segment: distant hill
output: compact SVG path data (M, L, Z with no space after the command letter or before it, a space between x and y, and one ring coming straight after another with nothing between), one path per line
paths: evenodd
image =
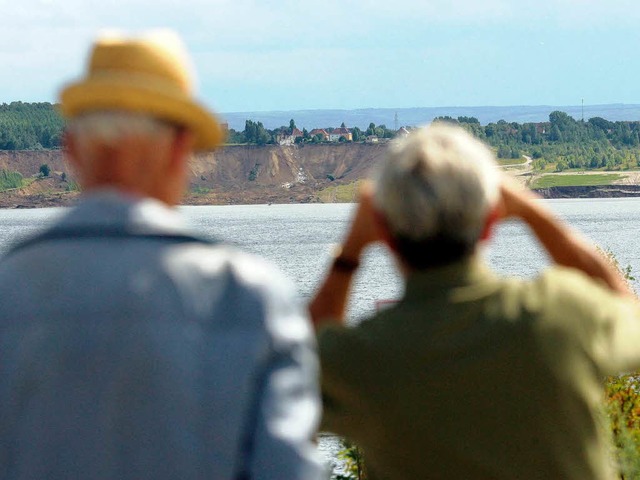
M265 128L272 129L289 124L290 119L294 119L298 128L313 128L338 127L343 122L349 127L357 126L362 129L366 129L371 121L377 125L385 124L388 128L394 128L394 117L397 112L399 126L414 126L429 123L437 116L450 116L456 118L460 116L470 116L478 118L482 125L501 120L520 123L548 121L550 112L557 110L565 112L577 120L582 119L582 106L553 106L543 105L541 106L512 106L500 107L492 106L470 107L447 107L393 108L374 108L350 110L307 110L256 112L233 112L220 114L222 118L235 130L243 130L247 119L262 122ZM601 117L611 121L640 121L640 105L633 104L584 105L584 118Z

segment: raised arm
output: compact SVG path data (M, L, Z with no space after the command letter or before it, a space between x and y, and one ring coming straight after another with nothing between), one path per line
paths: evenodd
M528 225L547 252L557 264L581 270L590 277L602 280L615 292L626 295L633 295L623 277L581 234L570 227L539 202L537 196L530 191L522 188L509 178L505 177L501 186L502 208L501 214L502 218L518 218Z
M372 243L381 240L376 223L372 200L373 194L371 188L367 183L361 190L359 204L342 247L331 264L326 277L309 306L311 318L316 328L325 322L332 322L343 323L348 296L353 276L359 267L360 257L365 248Z

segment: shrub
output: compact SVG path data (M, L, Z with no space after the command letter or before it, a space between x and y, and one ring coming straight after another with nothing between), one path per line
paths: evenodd
M606 411L615 448L616 462L623 479L640 478L640 377L636 373L627 375L607 377L605 381L605 393ZM635 279L631 272L631 266L621 267L614 253L608 248L603 249L598 247L599 252L623 275L630 289L633 290L631 283Z
M358 446L347 439L343 438L341 441L342 448L338 454L338 458L344 462L344 470L347 475L338 475L334 480L366 480L367 477L365 467L363 451Z
M23 187L23 176L18 172L1 169L0 172L0 192L8 189L19 188Z

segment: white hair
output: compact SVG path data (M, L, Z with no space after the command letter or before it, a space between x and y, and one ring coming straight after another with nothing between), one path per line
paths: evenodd
M494 156L488 147L461 128L438 123L413 131L408 137L392 144L385 159L376 171L374 177L375 191L374 202L385 217L392 234L412 242L418 242L436 237L465 245L471 249L477 242L482 233L487 216L498 200L499 176Z
M80 150L90 143L99 143L111 146L115 146L127 136L145 137L155 141L170 139L175 132L175 127L154 117L147 114L122 111L96 111L81 115L70 120L68 124L68 129L75 137Z

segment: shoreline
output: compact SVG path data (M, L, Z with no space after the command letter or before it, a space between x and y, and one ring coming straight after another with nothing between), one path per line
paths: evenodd
M289 195L277 195L266 193L247 196L247 192L243 192L236 195L228 194L223 197L209 197L190 194L186 195L180 206L267 205L290 204L327 203L353 203L351 202L324 202L318 196L308 192L295 198ZM629 185L615 184L611 185L589 186L558 186L532 190L544 199L554 199L621 198L640 197L640 185L633 184ZM78 192L25 195L14 192L2 192L0 196L0 209L27 209L64 207L73 206L78 200L80 196Z
M558 186L532 190L537 194L546 199L575 198L617 198L640 197L640 185L634 185L613 184L611 185L585 186Z

